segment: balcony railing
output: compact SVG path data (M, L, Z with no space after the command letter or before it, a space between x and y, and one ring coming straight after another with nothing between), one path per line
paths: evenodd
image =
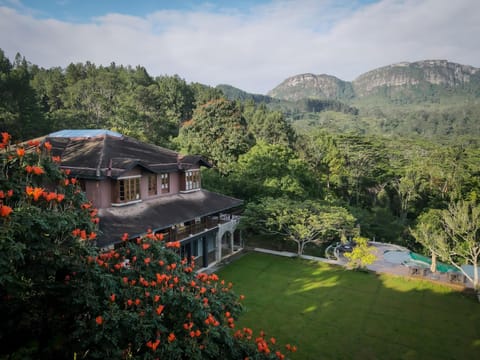
M200 233L210 229L214 228L220 224L226 223L233 220L238 220L239 217L235 215L224 214L222 215L213 217L209 217L205 220L199 223L184 226L174 229L173 228L169 234L164 234L164 241L179 241L189 237Z

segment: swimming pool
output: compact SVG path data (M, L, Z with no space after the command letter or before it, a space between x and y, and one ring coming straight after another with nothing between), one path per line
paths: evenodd
M431 265L431 259L425 256L415 253L406 251L398 250L387 250L384 254L384 260L391 263L396 264L401 264L410 267L416 267L429 268ZM453 266L445 264L446 263L437 262L436 268L438 272L444 273L449 272L457 272L458 270Z

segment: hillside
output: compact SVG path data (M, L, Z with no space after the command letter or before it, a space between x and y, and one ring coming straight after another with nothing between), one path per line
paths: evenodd
M289 77L269 92L266 96L258 95L250 96L240 90L224 92L228 97L237 100L250 99L256 102L264 102L271 108L283 111L287 118L294 122L297 130L309 132L312 127L320 127L330 132L339 133L348 132L367 135L416 136L433 140L452 140L457 137L474 138L480 136L480 69L443 60L427 60L410 63L404 62L390 65L369 71L359 76L351 83L329 75L302 74Z
M347 82L329 75L300 74L287 79L270 91L267 95L275 98L287 100L297 100L301 98L330 99L359 103L368 103L370 99L393 104L407 104L427 102L436 103L446 101L453 96L459 96L463 98L476 99L480 98L480 69L471 66L454 63L443 60L427 60L410 63L404 62L390 65L369 71L359 76L352 82Z
M333 76L327 75L302 74L288 78L268 93L268 96L286 100L298 100L306 98L341 100L346 100L351 99L354 95L352 84L339 79Z

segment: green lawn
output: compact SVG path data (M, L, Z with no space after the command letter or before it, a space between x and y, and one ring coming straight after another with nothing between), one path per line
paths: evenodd
M300 360L316 359L480 359L480 304L472 297L426 281L406 279L398 277L349 271L321 263L257 253L249 253L219 271L221 278L233 282L236 293L245 295L246 311L237 324L238 327L248 326L257 331L264 329L269 336L274 336L282 343L296 344L300 350L291 357Z

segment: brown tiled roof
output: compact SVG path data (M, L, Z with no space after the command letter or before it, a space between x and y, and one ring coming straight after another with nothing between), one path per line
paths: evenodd
M174 151L158 146L141 142L133 138L125 136L114 136L107 134L103 134L92 137L66 137L46 136L39 140L48 141L52 144L52 155L61 157L61 167L70 169L72 175L80 178L101 179L107 177L116 178L135 167L139 166L155 173L174 171L181 169L197 168L201 166L211 166L202 157L189 155L183 156Z
M193 220L198 217L207 216L234 208L240 206L243 202L238 199L215 193L204 190L199 190L188 193L181 193L157 198L126 206L101 209L99 210L100 224L100 233L97 244L102 247L120 242L123 234L128 233L130 237L135 237L146 233L149 228L155 231L168 228L176 224Z

